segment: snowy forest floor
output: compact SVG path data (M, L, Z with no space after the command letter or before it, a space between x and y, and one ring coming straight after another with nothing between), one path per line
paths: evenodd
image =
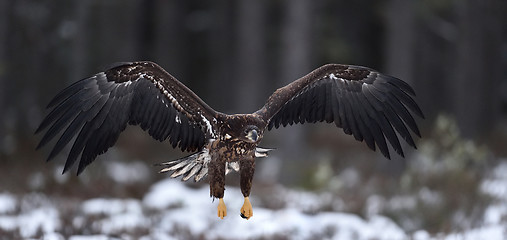
M376 213L376 208L389 208L389 204L401 208L415 207L417 198L434 198L427 201L439 201L437 194L425 189L415 196L399 196L388 199L378 196L369 196L366 208L373 212L366 217L361 217L355 214L340 212L344 200L325 192L319 193L287 189L281 186L274 186L252 196L254 215L248 222L240 218L239 213L243 198L238 188L228 186L225 199L228 209L228 215L223 221L216 217L216 202L210 201L208 187L204 185L197 187L172 179L161 180L153 185L140 198L98 198L86 199L68 198L57 195L48 195L36 191L24 194L0 193L0 239L36 238L45 239L71 239L75 240L94 239L281 239L413 239L419 240L432 239L507 239L507 162L503 161L493 169L481 183L481 191L492 199L484 209L481 220L470 225L468 229L443 233L431 233L424 229L409 230L405 229L390 218ZM139 163L133 163L129 171L139 171ZM121 181L114 173L111 178ZM110 164L110 168L114 168L120 165ZM112 174L117 169L110 169Z
M0 171L0 239L70 239L75 240L110 239L336 239L395 240L399 239L428 240L432 239L459 240L496 240L507 239L507 159L496 156L488 148L460 138L452 122L442 117L431 135L419 142L418 149L405 160L407 165L399 176L385 176L371 169L352 164L358 161L357 157L339 167L329 165L329 160L317 164L310 177L303 177L309 186L288 186L264 180L262 175L256 175L251 198L254 214L247 222L238 215L244 198L237 187L237 174L228 175L225 198L229 216L221 221L216 214L217 201L211 201L208 183L185 183L162 174L154 174L158 170L142 160L122 161L123 155L113 148L108 153L108 161L95 161L92 171L88 170L78 177L68 174L61 175L63 159L47 164L29 151L3 161ZM275 161L274 157L262 161ZM367 159L368 166L372 159Z

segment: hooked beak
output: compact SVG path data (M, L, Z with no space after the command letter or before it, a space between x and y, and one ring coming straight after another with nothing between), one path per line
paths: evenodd
M254 129L252 130L248 133L247 138L253 142L256 142L258 139L258 134L256 130Z

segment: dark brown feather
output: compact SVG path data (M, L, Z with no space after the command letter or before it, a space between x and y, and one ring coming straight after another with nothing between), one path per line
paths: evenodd
M160 141L169 140L173 147L178 147L184 151L192 151L202 148L206 137L212 137L216 128L214 119L220 115L205 103L189 89L157 65L151 62L133 62L120 64L110 69L78 82L63 90L49 103L48 107L53 109L41 123L36 133L48 128L37 148L45 145L61 132L63 132L49 155L48 161L55 156L77 135L64 167L64 172L70 168L79 156L81 157L78 169L78 174L100 154L106 152L116 141L122 131L126 128L127 124L138 125L155 139Z
M334 64L328 64L317 69L305 76L284 87L279 89L269 97L263 108L255 113L268 123L268 129L277 128L294 122L298 123L323 121L334 122L337 127L341 127L346 134L353 135L356 140L365 142L370 149L375 150L376 144L385 157L390 158L389 151L386 142L386 138L398 154L404 156L403 150L399 141L397 133L411 146L416 147L409 129L420 137L419 129L409 110L413 113L423 118L422 112L413 98L415 94L413 89L406 83L396 78L385 75L364 67ZM292 115L295 111L298 115Z

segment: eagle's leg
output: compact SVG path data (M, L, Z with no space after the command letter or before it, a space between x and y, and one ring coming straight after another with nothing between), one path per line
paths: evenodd
M224 195L225 187L225 160L219 158L218 160L212 160L208 167L208 171L210 187L210 195L214 198L218 198L219 200L217 211L217 215L222 219L227 215L227 211L226 206L223 199Z
M252 206L249 200L249 197L252 184L252 181L255 169L255 158L248 158L240 161L240 184L242 193L244 197L244 203L240 211L240 216L248 220L249 218L253 216L253 211Z

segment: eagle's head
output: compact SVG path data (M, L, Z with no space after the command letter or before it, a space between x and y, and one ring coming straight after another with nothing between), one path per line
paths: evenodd
M220 131L223 136L223 140L232 142L241 141L248 143L252 143L257 144L262 138L264 129L266 125L261 119L259 119L251 114L236 114L234 115L228 116L227 122Z
M257 126L253 125L247 125L244 129L242 138L246 141L252 143L254 143L260 140L261 136L260 137L261 132Z

